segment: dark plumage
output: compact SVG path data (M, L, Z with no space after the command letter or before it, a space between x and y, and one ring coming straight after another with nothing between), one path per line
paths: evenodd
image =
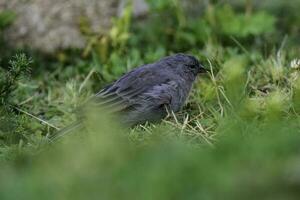
M132 70L113 83L106 87L98 93L94 95L90 101L93 106L102 107L113 113L117 113L121 123L127 126L131 126L144 123L148 121L153 122L159 121L167 115L167 110L175 112L179 111L184 104L188 96L193 83L197 75L206 71L197 59L193 56L182 54L176 54L165 58L164 58L154 63L141 66ZM80 126L80 122L78 122L73 125L62 130L60 134L56 134L55 139Z

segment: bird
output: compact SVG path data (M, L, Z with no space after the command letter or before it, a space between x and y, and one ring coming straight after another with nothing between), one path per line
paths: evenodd
M116 113L121 124L130 127L148 122L153 123L158 122L164 118L170 112L178 112L184 105L188 97L193 84L199 74L207 73L207 71L197 58L191 55L180 53L179 53L165 57L153 63L140 66L130 71L122 76L117 80L107 86L91 97L89 101L92 106L100 107L104 108L112 113ZM52 140L55 140L70 132L83 126L82 119L61 130L52 136Z

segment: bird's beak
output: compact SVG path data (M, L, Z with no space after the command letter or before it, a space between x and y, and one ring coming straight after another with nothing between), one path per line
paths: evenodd
M207 72L209 72L209 70L205 68L201 65L199 70L199 74L209 73Z

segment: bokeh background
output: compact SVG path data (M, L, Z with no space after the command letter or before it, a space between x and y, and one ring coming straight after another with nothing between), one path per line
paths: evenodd
M135 0L131 1L119 0L26 0L0 0L0 195L1 199L176 199L300 199L300 29L299 0L267 0L263 1L253 0ZM58 142L54 143L49 139L55 132L76 120L76 111L92 94L131 69L143 64L153 62L160 58L178 52L189 53L199 58L210 73L199 78L195 85L187 103L181 112L169 116L158 124L147 124L129 129L119 128L118 122L110 120L99 111L87 111L86 130L80 130Z

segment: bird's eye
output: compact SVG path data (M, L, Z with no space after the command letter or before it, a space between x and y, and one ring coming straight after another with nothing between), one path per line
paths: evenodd
M192 64L187 66L190 66L188 67L193 69L196 68L196 65Z

